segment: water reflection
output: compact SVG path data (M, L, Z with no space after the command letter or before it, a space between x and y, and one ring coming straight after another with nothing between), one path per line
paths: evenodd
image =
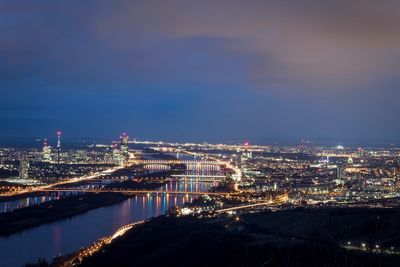
M59 193L46 194L48 195L31 196L13 200L5 201L0 202L0 213L3 213L10 212L14 210L31 206L35 205L39 205L49 201L58 200L65 197L78 194L77 192L57 192Z
M24 197L24 198L0 202L0 213L10 212L14 210L31 206L35 205L39 205L49 201L56 200L72 195L83 194L78 192L58 192L44 195ZM161 187L160 190L169 191L176 191L199 192L203 192L209 190L211 186L217 185L217 181L210 182L210 179L200 178L192 178L188 177L179 182L175 181L170 182ZM97 188L102 185L112 182L109 180L102 180L100 181L96 181L95 184L90 184L89 188Z
M50 260L56 255L69 253L92 243L99 238L113 233L121 226L129 223L153 217L163 214L172 206L179 206L192 201L195 196L189 195L179 195L178 194L151 194L134 196L127 200L118 204L97 209L88 212L68 219L40 226L11 236L6 238L0 238L0 266L20 266L27 262L31 262L36 261L40 256ZM164 185L162 189L173 191L202 191L209 190L213 184L208 182L204 182L194 180L183 182L172 182ZM28 200L28 203L46 200L40 196L33 199ZM27 199L23 199L22 202L27 203Z

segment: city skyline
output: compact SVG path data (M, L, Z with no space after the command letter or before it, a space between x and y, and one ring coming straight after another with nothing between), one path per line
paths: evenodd
M51 0L31 1L0 0L0 267L182 266L201 267L285 266L398 267L400 260L400 104L400 0L250 0L117 0Z
M140 139L209 141L298 139L303 138L331 140L399 141L400 127L396 122L400 109L398 105L400 79L398 74L400 45L397 11L400 7L396 1L331 1L323 4L318 1L309 0L299 3L284 1L255 1L247 4L236 1L205 1L195 4L182 1L155 1L85 2L71 2L61 5L46 0L40 4L27 2L21 5L12 1L1 1L2 34L0 45L3 59L0 63L0 97L3 101L0 110L0 137L50 137L59 128L74 137L109 138L125 131Z

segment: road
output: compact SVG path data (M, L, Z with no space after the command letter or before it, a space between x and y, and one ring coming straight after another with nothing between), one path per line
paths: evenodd
M109 174L117 170L124 168L125 167L119 166L117 167L111 168L106 170L88 175L85 176L72 178L55 183L24 189L17 191L0 194L0 196L7 196L7 197L11 196L22 195L21 194L38 192L45 191L53 187L83 181L88 180L95 179L103 175Z
M225 212L238 210L248 208L250 208L262 206L267 206L273 204L273 202L269 201L270 202L265 202L252 204L237 206L223 209L214 211L217 213L220 213Z
M29 193L39 192L46 191L62 191L59 189L53 189L54 187L87 180L95 179L107 174L109 174L115 171L125 167L119 166L113 168L85 176L72 178L55 183L35 187L31 187L17 191L0 194L0 196L14 196ZM205 162L220 165L224 165L228 168L233 170L235 173L234 177L239 181L241 176L241 171L239 169L228 162L222 161L213 157L211 161L203 161ZM129 162L131 164L136 164L142 160L132 158ZM190 155L194 155L198 156L197 154L189 151L181 150L181 152L186 153ZM204 192L200 193L190 192L190 194L207 194ZM210 195L214 194L223 195L220 193L211 193L207 192ZM141 192L129 192L123 191L128 193L143 193ZM183 162L174 160L171 162ZM166 162L170 162L170 160L166 160ZM150 193L158 193L153 191ZM194 160L189 162L195 162ZM70 188L69 191L73 191ZM159 193L164 193L163 191ZM147 192L142 192L144 193L148 193Z

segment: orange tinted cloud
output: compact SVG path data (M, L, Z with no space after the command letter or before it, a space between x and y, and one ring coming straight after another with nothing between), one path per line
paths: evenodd
M131 49L136 45L126 41L127 35L134 36L139 33L138 44L145 42L149 36L160 36L173 41L196 37L219 38L225 39L223 50L233 56L246 56L248 60L244 70L247 75L246 86L264 89L284 89L289 90L295 87L310 90L317 90L366 88L378 85L382 80L397 78L399 69L400 49L400 17L398 13L400 9L400 1L378 1L366 0L346 1L342 0L332 1L307 0L301 1L180 1L149 1L129 2L98 20L95 26L98 38L118 49Z

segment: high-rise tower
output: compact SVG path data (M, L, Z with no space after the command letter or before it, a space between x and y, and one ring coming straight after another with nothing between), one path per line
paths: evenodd
M336 177L337 179L341 179L344 178L344 168L340 163L338 166L337 164L336 173Z
M22 179L27 179L29 176L29 161L26 155L21 155L20 159L19 172L19 178Z
M113 152L112 152L113 161L115 164L120 165L122 162L121 154L119 148L118 150L118 146L117 143L114 143L113 146Z
M47 139L44 139L42 153L42 160L48 162L52 161L51 160L51 147L48 143Z
M253 158L252 157L252 152L249 150L250 146L250 142L247 140L245 140L243 146L244 144L244 151L242 153L242 161L249 159Z
M61 131L57 131L57 163L60 164L60 153L61 151L60 152L61 148L61 135L62 135Z
M129 159L129 149L128 145L129 141L129 136L124 132L120 137L120 151L121 155L125 161Z

